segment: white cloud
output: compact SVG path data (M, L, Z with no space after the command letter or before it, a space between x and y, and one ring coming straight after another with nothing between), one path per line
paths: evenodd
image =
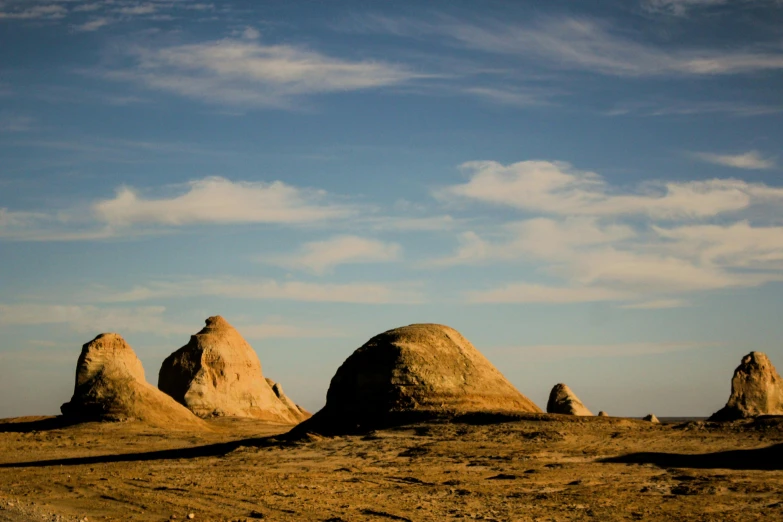
M461 220L458 220L449 215L438 215L426 217L399 217L393 216L378 218L372 218L368 219L376 230L415 231L443 231L452 229L459 224Z
M381 61L354 61L327 56L323 54L287 45L264 45L254 40L243 38L222 40L160 48L136 48L130 51L136 62L135 68L107 72L105 76L118 80L139 82L147 87L209 102L264 107L297 108L292 99L304 95L372 89L402 84L420 76L402 66Z
M134 302L158 299L185 298L199 296L207 296L238 299L267 300L285 300L309 302L356 303L376 304L393 303L421 303L424 299L418 283L397 282L393 284L372 282L368 283L314 283L302 281L279 281L272 279L234 278L230 277L214 278L195 278L191 277L168 281L154 281L144 285L138 285L127 291L120 291L104 288L97 288L85 296L88 301L111 302Z
M294 255L261 258L261 261L288 269L304 270L319 274L324 274L339 265L345 264L389 262L399 260L402 249L397 243L387 243L382 241L355 236L344 235L330 238L326 240L307 243Z
M466 184L450 186L435 193L443 199L464 198L495 204L510 206L529 211L553 214L602 216L644 214L665 219L707 217L745 209L756 203L772 200L783 201L783 189L732 179L719 179L685 182L668 182L659 187L648 186L643 193L623 193L607 184L600 176L592 172L580 171L563 162L527 161L504 165L490 160L464 163L460 168L471 177Z
M625 300L631 297L629 293L599 287L557 286L551 286L520 282L507 284L494 289L483 291L468 292L468 301L474 303L543 303L554 304Z
M548 97L545 93L538 91L529 91L514 89L504 89L488 87L470 87L463 90L465 93L473 95L490 102L502 105L506 105L516 107L525 107L546 105L549 104Z
M101 221L114 226L128 226L136 224L183 225L203 223L221 224L236 223L309 223L344 218L353 215L357 209L342 205L322 203L327 194L322 191L301 189L278 181L269 183L259 182L233 182L224 178L214 177L190 182L186 193L174 197L155 199L146 199L128 186L118 190L115 198L96 203L93 207L96 217Z
M736 155L724 155L712 153L706 153L702 152L696 153L692 153L694 157L709 163L742 169L770 169L775 167L775 162L771 159L762 157L760 153L756 151L750 151L745 153Z

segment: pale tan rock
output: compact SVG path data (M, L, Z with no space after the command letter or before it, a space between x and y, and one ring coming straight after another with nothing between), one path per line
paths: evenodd
M783 381L768 358L764 353L754 351L743 357L740 365L735 369L732 380L731 394L726 406L711 416L709 420L716 421L732 420L763 415L783 415Z
M658 418L653 414L649 414L642 419L646 421L650 422L654 424L659 424L660 422Z
M511 412L542 412L535 404L517 390L476 348L454 329L438 324L415 324L387 331L374 337L353 353L340 367L332 379L327 395L325 407L310 420L298 427L297 431L334 432L352 428L394 423L395 419L410 418L421 415L500 411Z
M103 333L83 346L77 365L75 387L72 399L61 406L62 414L67 417L88 420L137 420L160 427L189 429L206 427L203 421L155 387L146 382L144 370L140 361L132 349L119 334Z
M547 405L547 413L551 413L581 416L592 416L592 413L580 400L566 384L560 383L555 385L551 391Z
M296 424L311 415L296 405L282 393L282 388L277 394L263 376L261 364L254 350L240 334L221 316L207 318L205 327L190 339L189 343L178 350L165 359L159 373L158 387L201 418L217 416L250 417L277 422Z
M607 413L604 411L599 411L598 416L601 417L609 417L608 413Z

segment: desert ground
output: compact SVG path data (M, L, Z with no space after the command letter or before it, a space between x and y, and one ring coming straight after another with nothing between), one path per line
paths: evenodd
M474 414L344 436L307 435L293 439L280 436L291 427L246 419L211 419L208 431L198 432L157 429L133 421L64 425L60 417L19 418L0 421L0 521L129 521L202 520L216 521L257 520L349 521L528 520L783 520L783 417L765 417L731 423L687 422L654 424L632 419L534 414L510 415Z

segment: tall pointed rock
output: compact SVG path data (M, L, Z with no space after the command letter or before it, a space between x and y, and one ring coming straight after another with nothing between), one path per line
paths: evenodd
M726 406L711 416L710 420L718 421L733 420L767 414L774 415L783 415L783 381L768 358L764 353L754 351L743 357L740 365L735 369L731 384L731 394Z
M189 343L178 350L165 359L159 373L158 387L201 418L221 416L250 417L284 423L297 423L311 415L298 407L279 390L279 395L263 376L261 364L254 350L240 334L221 316L207 318L205 327L190 339Z

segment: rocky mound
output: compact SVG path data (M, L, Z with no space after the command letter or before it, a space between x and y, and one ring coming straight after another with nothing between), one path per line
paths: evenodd
M642 419L645 421L655 424L659 424L660 422L658 418L653 414L648 414Z
M731 386L731 394L726 406L711 416L709 420L714 421L724 421L770 414L775 415L783 415L783 382L767 356L763 353L754 351L743 357L741 363L734 371Z
M592 413L579 399L566 384L560 383L554 386L550 394L547 405L547 413L562 414L580 416L592 416Z
M454 329L438 324L415 324L387 331L374 337L353 353L339 368L331 381L324 408L311 419L298 427L297 432L335 433L380 426L435 416L482 412L542 412L539 408L513 386L476 348Z
M160 370L158 386L164 392L202 418L217 416L249 417L284 423L297 423L309 417L309 413L299 407L283 394L280 386L263 378L261 364L255 352L243 337L221 316L207 318L205 327L190 339L189 343L178 350L165 359Z
M604 411L599 411L598 416L601 417L609 417L608 413L607 413Z
M161 427L204 428L204 423L189 411L146 381L143 367L133 350L119 334L103 333L83 346L77 365L75 389L71 401L61 405L61 411L65 417L82 420L138 420Z

